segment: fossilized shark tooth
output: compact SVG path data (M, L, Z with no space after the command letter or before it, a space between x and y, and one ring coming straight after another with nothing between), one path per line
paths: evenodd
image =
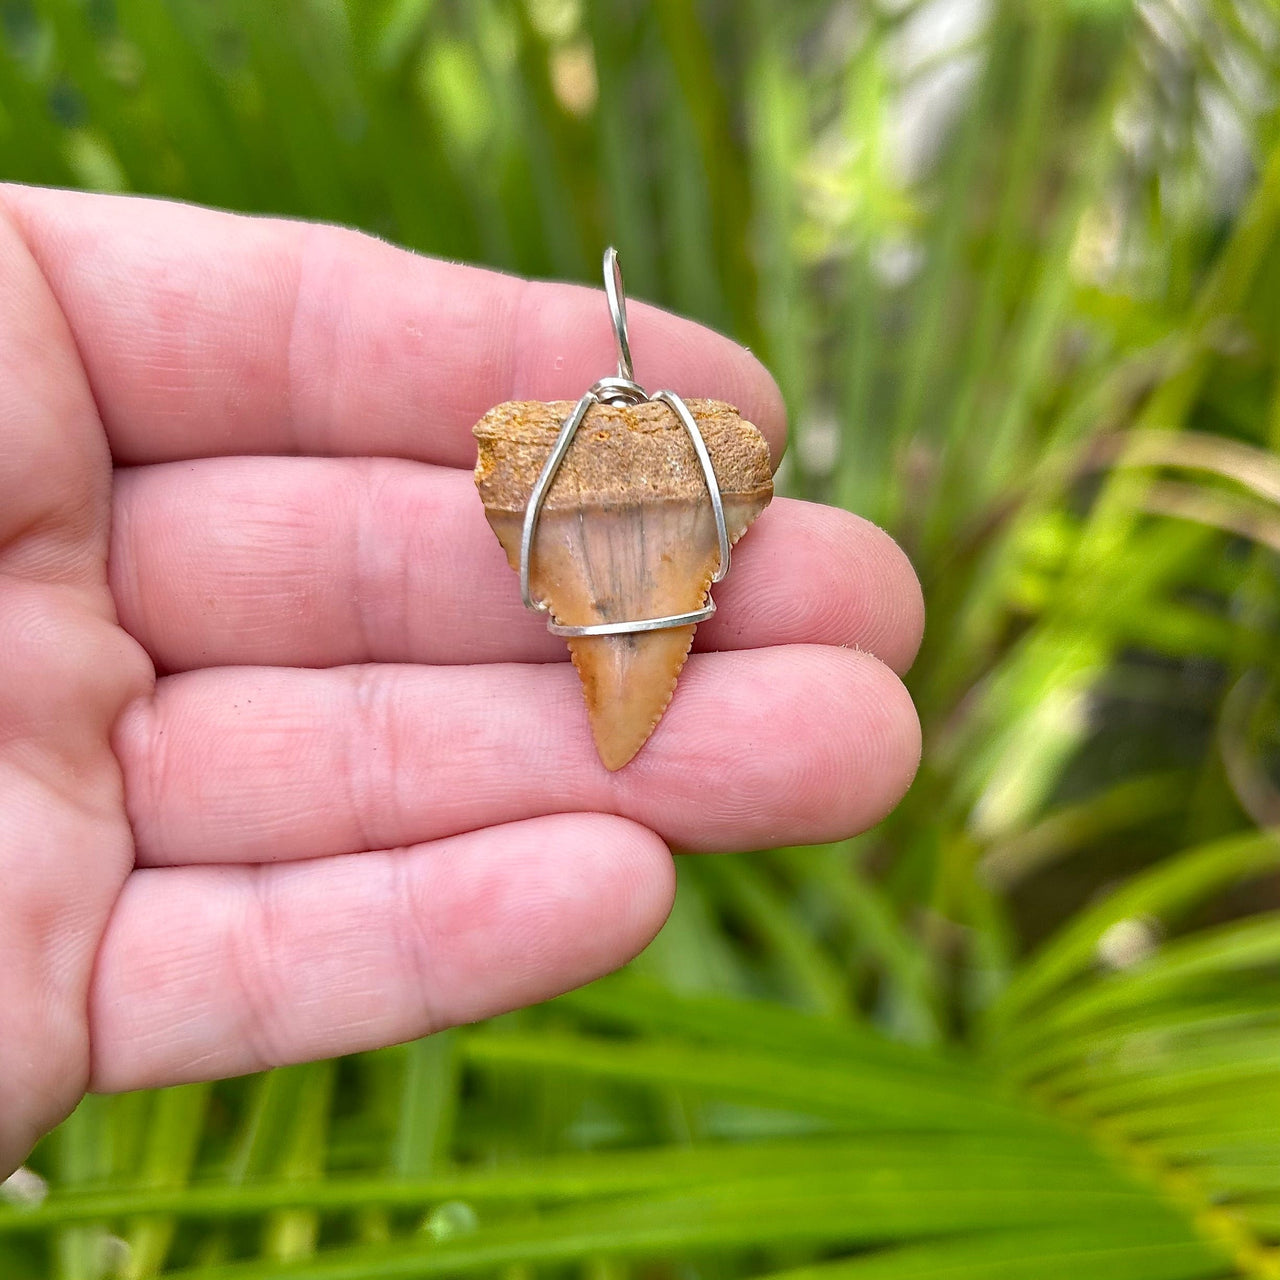
M683 614L703 607L720 560L716 527L706 483L690 439L672 409L659 401L632 405L599 403L591 406L544 500L530 559L530 592L563 625L592 625ZM694 624L664 629L615 635L571 637L567 641L582 684L599 758L610 771L624 767L646 742L668 705L693 640ZM573 402L514 401L495 406L473 429L479 446L475 478L490 523L514 569L519 569L523 522L530 495ZM686 403L704 438L719 483L728 535L734 543L771 500L773 490L768 445L757 429L727 403L692 398Z

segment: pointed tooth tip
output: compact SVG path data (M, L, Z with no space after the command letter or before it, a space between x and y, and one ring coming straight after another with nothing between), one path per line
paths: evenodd
M669 693L661 708L655 710L641 721L629 723L625 713L620 716L607 706L596 708L588 706L588 716L596 752L603 766L611 772L616 772L631 762L650 740L670 700ZM674 692L675 680L673 676L670 691Z
M695 627L689 626L631 636L584 638L570 642L573 663L581 679L588 717L598 756L607 769L615 772L630 762L646 744L668 708L692 644Z
M610 772L617 772L630 763L643 747L643 743L629 750L613 749L600 743L597 738L596 745L598 757L605 768Z

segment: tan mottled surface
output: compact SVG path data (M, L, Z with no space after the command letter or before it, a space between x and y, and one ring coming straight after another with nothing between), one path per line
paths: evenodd
M706 501L706 487L693 448L675 413L663 403L648 402L634 406L593 405L578 431L544 507L624 503L648 495ZM538 473L575 402L512 401L494 407L472 429L480 445L475 479L487 510L524 511ZM686 402L706 442L723 495L773 495L768 444L754 426L741 418L734 407L717 400L691 399Z
M714 519L697 456L673 411L661 403L635 406L594 406L583 422L545 501L532 556L531 587L564 625L583 625L681 613L702 607L719 558ZM595 743L606 768L621 769L643 746L667 707L691 645L694 626L628 635L574 638L567 641L582 682ZM480 446L475 476L490 524L517 570L524 510L537 477L573 402L523 402L498 405L474 428ZM691 399L688 405L703 434L720 486L731 540L736 541L773 496L768 447L760 433L723 402Z

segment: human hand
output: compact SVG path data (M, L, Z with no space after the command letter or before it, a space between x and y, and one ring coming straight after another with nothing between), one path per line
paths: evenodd
M598 293L424 260L353 232L147 201L0 186L0 1005L0 1178L90 1089L117 1090L222 1076L391 1043L550 996L620 965L650 941L670 910L674 882L669 848L727 850L840 838L877 821L905 791L918 759L918 724L896 672L911 662L923 623L919 590L907 561L884 534L850 514L778 499L739 548L664 721L634 763L612 775L597 760L565 646L527 612L472 485L472 424L498 400L574 398L614 362ZM736 402L781 454L784 410L770 377L743 349L687 321L632 303L630 324L644 382Z

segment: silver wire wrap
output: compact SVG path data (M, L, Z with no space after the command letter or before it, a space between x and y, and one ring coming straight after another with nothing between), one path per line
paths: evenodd
M604 254L603 269L606 295L618 354L617 375L600 379L581 397L562 426L531 493L523 521L519 571L522 600L528 610L549 614L549 605L531 596L530 571L534 541L544 502L577 431L593 404L634 405L651 401L664 403L674 412L689 437L707 485L717 532L719 562L711 582L721 582L730 568L731 548L720 489L707 446L696 422L682 398L672 390L660 390L649 396L633 377L622 276L616 252L611 246ZM706 605L694 611L661 617L579 626L563 625L550 615L547 626L552 635L571 637L629 634L697 624L711 617L717 608L708 591Z

